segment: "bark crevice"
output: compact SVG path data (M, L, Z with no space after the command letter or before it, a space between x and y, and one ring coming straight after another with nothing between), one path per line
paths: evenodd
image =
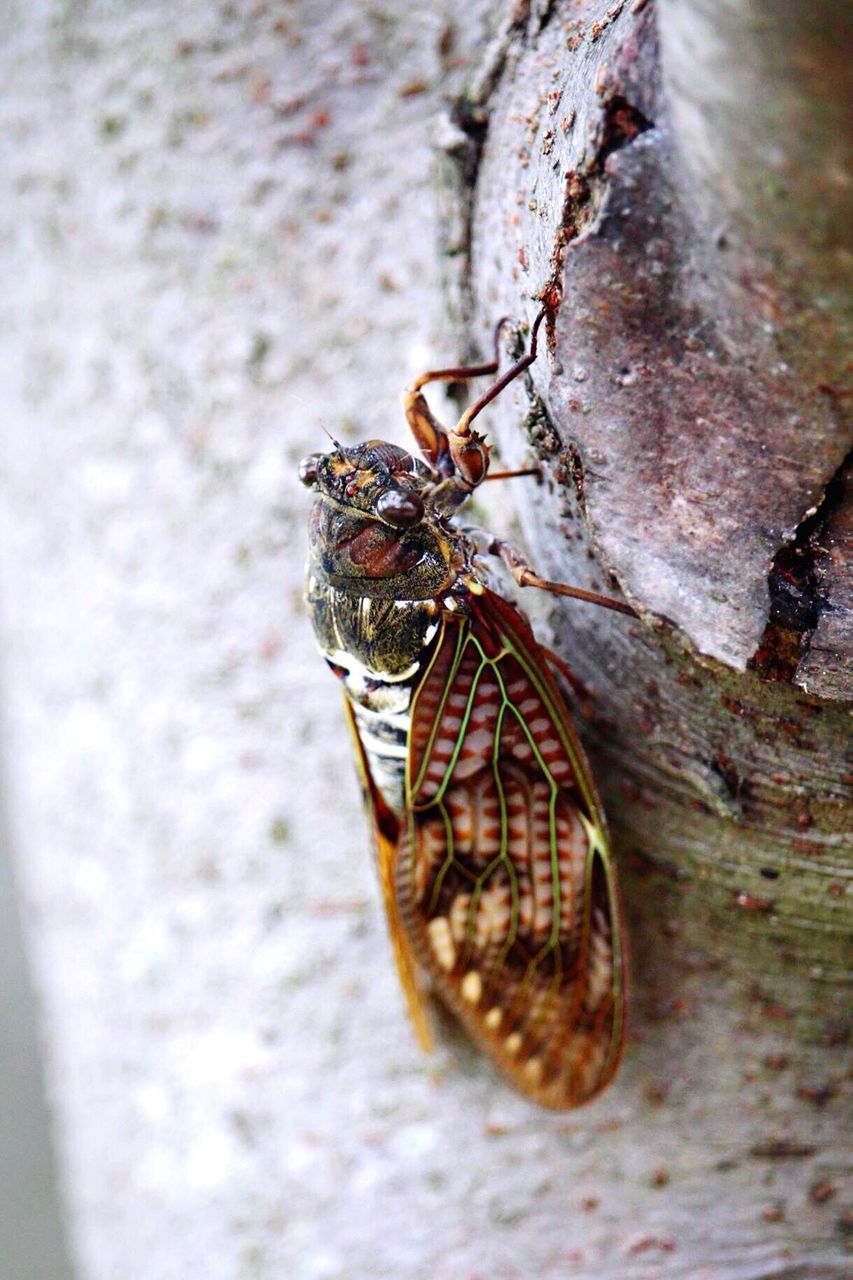
M773 560L768 576L769 609L768 622L758 647L747 666L762 679L793 683L804 660L808 657L812 637L824 613L844 608L843 602L835 604L819 573L819 563L824 553L821 540L834 518L842 509L853 464L853 450L850 451L828 481L820 502L805 515L791 539L780 548Z
M562 210L554 232L553 245L550 255L550 274L536 296L549 308L551 326L562 304L565 258L570 244L592 229L606 201L610 176L607 171L607 163L610 156L632 144L640 135L654 128L654 122L622 94L611 94L604 100L593 157L583 169L569 169L565 176ZM551 143L547 131L542 142L547 151Z
M603 134L596 159L599 172L603 174L606 161L611 154L634 141L639 134L655 127L654 121L648 118L640 109L621 94L615 94L606 101L604 108Z

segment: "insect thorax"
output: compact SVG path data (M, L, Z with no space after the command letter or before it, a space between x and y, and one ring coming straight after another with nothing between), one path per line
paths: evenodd
M395 528L331 494L322 493L315 504L311 520L306 597L318 645L344 682L374 781L392 807L401 812L412 693L419 680L437 631L441 597L452 587L465 557L465 538L442 521L426 518L409 528Z
M456 531L427 518L412 528L395 528L325 493L316 500L311 517L306 596L318 644L331 663L347 670L357 666L374 678L400 682L420 659L428 630L437 615L439 597L454 584L461 540Z

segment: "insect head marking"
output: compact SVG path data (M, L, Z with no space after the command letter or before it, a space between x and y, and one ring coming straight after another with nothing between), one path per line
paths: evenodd
M435 478L430 468L401 448L376 440L350 448L340 447L328 454L316 453L304 457L299 467L299 477L303 484L344 507L357 510L397 529L408 529L420 523L426 514L427 501L435 483Z

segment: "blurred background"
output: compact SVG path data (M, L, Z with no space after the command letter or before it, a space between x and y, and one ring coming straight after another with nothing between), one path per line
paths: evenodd
M301 602L307 496L294 479L298 458L324 445L323 424L348 443L374 434L405 440L398 393L420 367L457 357L440 292L432 144L435 118L478 52L489 5L281 2L194 0L22 0L2 8L3 131L0 560L2 759L9 845L30 976L14 943L12 893L4 892L3 1089L2 1280L64 1278L26 984L33 987L70 1250L79 1280L434 1275L515 1274L500 1236L485 1243L471 1222L472 1197L493 1224L520 1213L463 1153L474 1142L490 1153L508 1116L530 1126L541 1121L496 1083L419 1056L405 1021L388 953L337 686L316 654ZM518 1186L546 1176L515 1149Z

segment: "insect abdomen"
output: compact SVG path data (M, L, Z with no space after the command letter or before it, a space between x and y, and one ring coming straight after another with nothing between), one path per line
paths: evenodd
M354 714L355 726L365 752L372 780L391 809L402 815L405 802L404 790L413 690L419 682L436 628L432 602L408 601L382 601L371 597L353 597L318 579L309 579L308 600L312 607L315 631L321 650L342 679Z
M371 776L375 785L391 809L400 815L403 811L406 762L410 729L411 685L393 685L380 681L356 700L350 690L350 680L345 676L344 681L353 709L357 730L366 754ZM388 705L390 695L394 701Z

